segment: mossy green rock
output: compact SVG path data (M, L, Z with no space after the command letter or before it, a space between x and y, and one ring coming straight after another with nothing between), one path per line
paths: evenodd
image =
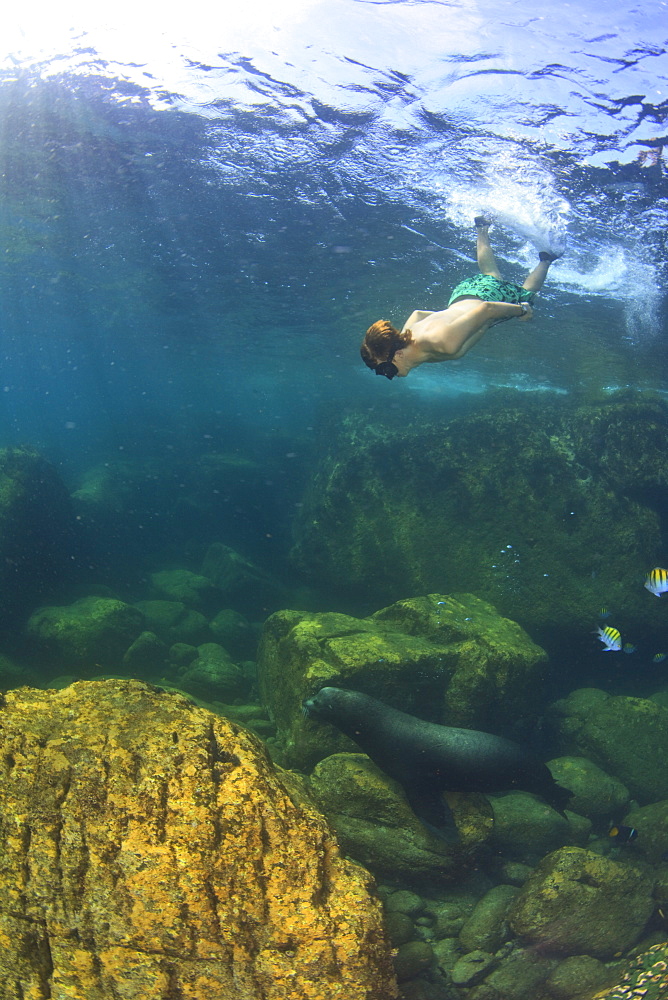
M197 658L190 663L179 673L178 680L179 687L195 696L213 701L232 701L243 692L243 675L241 669L233 662L225 649L217 643L206 643L199 646Z
M238 612L253 617L263 617L281 607L285 602L285 589L280 581L230 547L220 542L214 542L209 547L202 562L201 573L221 592L222 602L229 604Z
M143 631L126 651L123 657L123 665L136 676L145 676L163 668L168 658L168 650L166 644L150 631Z
M573 692L569 697L554 704L550 710L562 752L584 756L621 781L641 804L650 803L668 797L668 709L650 700L625 696L608 696L602 691L599 698L581 697L579 692Z
M668 800L663 800L628 812L623 819L623 824L634 827L638 832L638 838L632 843L633 850L639 852L653 864L660 864L668 855Z
M494 826L492 842L503 854L526 863L534 863L550 851L569 843L585 844L592 826L590 822L574 813L568 812L567 819L538 797L523 791L515 791L502 795L489 797L494 812Z
M335 830L343 850L377 875L411 877L429 872L451 879L456 869L455 859L447 847L430 835L411 811L399 786L387 779L364 755L337 754L323 760L311 774L310 785L315 799Z
M134 605L144 616L147 628L154 632L169 646L176 644L187 644L196 646L207 641L210 637L207 620L201 613L189 608L183 602L159 600L140 601Z
M543 987L545 982L556 966L556 960L539 953L533 949L518 949L505 958L493 972L487 976L479 988L468 995L473 1000L512 1000L543 1000L548 996Z
M235 659L240 660L253 658L257 651L258 636L248 620L242 615L232 609L227 608L220 611L209 623L209 628L214 639L226 648Z
M607 774L593 762L584 757L563 756L549 761L547 765L556 781L562 786L570 790L573 794L568 804L569 810L589 818L616 816L624 809L630 798L628 790L619 780Z
M627 395L589 406L508 391L477 402L475 413L446 421L423 418L412 422L370 424L369 411L344 416L338 429L328 427L330 447L324 451L299 513L292 559L298 568L322 586L360 593L360 599L386 603L405 593L472 591L558 649L576 644L583 649L603 599L623 608L627 627L638 635L662 626L660 608L647 602L638 581L659 555L661 543L661 506L668 481L668 459L664 445L668 431L668 406L661 399Z
M632 946L639 938L654 908L652 896L653 880L630 866L620 864L578 847L563 847L544 858L520 892L509 913L509 922L515 933L546 951L564 955L590 955L597 958L608 959Z
M340 750L353 750L355 745L332 728L302 717L302 702L325 685L347 687L366 692L398 708L438 723L480 729L515 737L533 716L532 687L540 682L547 657L517 624L501 617L492 606L470 594L446 596L435 594L404 600L363 619L332 613L277 612L265 622L258 655L258 674L261 694L276 722L287 764L306 770L323 757Z
M507 885L498 885L489 890L479 901L460 932L459 939L463 949L467 952L478 950L494 953L500 948L504 941L510 937L510 931L506 919L509 908L519 891L516 887Z
M556 1000L589 1000L598 991L612 984L617 974L597 959L586 955L568 957L559 964L547 979L546 984L550 995Z
M220 606L222 600L220 592L207 577L190 571L186 569L174 569L155 572L150 575L151 587L157 599L180 602L191 608L206 614L210 613Z
M137 608L115 599L93 596L82 598L70 605L59 607L44 607L31 616L26 627L27 635L39 650L56 661L88 671L101 666L119 666L126 651L138 637L144 628L144 616Z
M408 879L428 873L437 873L440 877L451 878L458 874L465 852L486 839L491 831L491 814L482 796L453 795L448 798L460 831L461 843L451 846L427 830L411 810L400 786L385 775L364 754L335 754L318 763L310 778L310 785L313 795L334 827L344 850L377 874L395 878L399 873Z

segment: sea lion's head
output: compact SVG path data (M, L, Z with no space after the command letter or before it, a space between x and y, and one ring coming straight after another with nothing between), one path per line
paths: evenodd
M324 687L314 695L304 701L302 706L304 714L306 717L314 716L321 719L330 720L336 712L336 707L341 701L341 696L345 696L346 692L341 689L333 687Z

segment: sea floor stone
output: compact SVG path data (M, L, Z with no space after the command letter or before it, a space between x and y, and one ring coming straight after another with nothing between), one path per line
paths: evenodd
M648 699L624 696L609 696L604 692L593 693L588 689L573 691L568 697L553 704L550 709L559 742L564 753L584 756L624 784L632 796L644 805L668 797L668 709Z
M117 599L92 595L84 597L66 606L46 606L34 612L27 623L26 632L30 640L41 654L67 666L90 671L102 666L111 667L120 666L125 652L137 639L144 629L144 616L138 609Z
M291 767L307 770L326 755L355 747L348 738L303 716L302 702L323 686L347 687L365 692L402 710L437 723L482 730L519 738L535 715L534 686L541 682L547 656L516 623L502 617L491 605L470 594L445 595L431 594L402 600L363 619L336 613L311 613L289 610L279 611L266 620L258 653L258 678L261 695L276 723L284 761Z
M653 879L626 864L622 865L578 847L564 847L543 859L518 895L509 912L509 923L514 932L549 954L564 955L588 955L602 959L608 959L632 946L640 937L655 905L652 897Z
M294 777L272 766L261 743L245 730L180 698L133 681L78 682L63 690L22 689L5 694L0 711L0 827L3 849L0 865L0 997L36 1000L267 1000L386 1000L397 995L378 902L370 896L371 879L363 869L343 859L324 819L307 800Z

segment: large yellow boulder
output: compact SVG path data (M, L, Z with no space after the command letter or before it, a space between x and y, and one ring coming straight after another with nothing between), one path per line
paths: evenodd
M369 896L370 878L363 869L342 859L326 822L298 790L294 780L271 764L258 740L242 728L195 706L180 696L158 691L136 681L79 682L59 692L22 688L5 694L0 721L0 1000L21 996L33 1000L164 1000L177 996L190 1000L382 1000L397 996L378 903Z

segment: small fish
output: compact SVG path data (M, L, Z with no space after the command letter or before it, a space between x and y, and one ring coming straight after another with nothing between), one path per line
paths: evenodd
M603 628L598 628L595 632L605 647L604 651L617 651L621 650L622 646L620 631L610 626Z
M637 645L630 643L625 643L623 647L623 652L627 654L633 654L637 649Z
M663 568L657 567L648 574L644 584L645 588L659 598L662 594L668 592L668 570Z
M603 608L602 606L599 612L599 616L601 619L605 619L609 618L611 613L608 608L604 606Z
M631 826L621 825L613 825L609 831L609 837L613 839L616 843L623 844L629 843L637 838L639 832Z
M657 652L652 658L652 662L656 663L660 663L664 661L668 655L664 652Z

